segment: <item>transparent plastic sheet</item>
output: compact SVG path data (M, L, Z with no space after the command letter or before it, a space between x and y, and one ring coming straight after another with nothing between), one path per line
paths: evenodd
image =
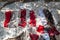
M9 37L10 38L11 37L12 38L12 37L15 37L21 34L22 32L25 32L25 31L28 32L27 29L29 30L29 28L30 27L28 23L29 20L29 16L28 16L29 14L28 14L30 10L33 10L35 12L36 16L38 16L37 13L39 12L37 10L39 10L40 9L40 5L41 5L41 8L45 8L43 7L42 3L37 2L35 3L35 2L32 2L32 3L18 3L18 2L11 5L9 5L2 9L2 12L6 10L10 10L11 9L13 12L12 20L9 22L8 28L5 28L6 32L8 32L8 35L7 34L5 35L8 38ZM21 9L25 9L27 11L27 16L28 18L27 18L27 21L26 20L27 24L25 28L22 28L18 26L18 23L19 23L19 17L18 18ZM32 28L32 32L30 28L30 33L33 32L35 34L34 30L36 30L36 28ZM14 6L14 4L17 4ZM14 28L14 26L17 28ZM5 20L3 19L3 21ZM9 31L7 31L8 29ZM14 23L17 22L17 23ZM20 5L18 6L18 5ZM2 23L3 24L3 22ZM39 26L37 25L37 26ZM15 33L13 34L13 33ZM23 38L24 39L24 37ZM12 7L11 7L12 6ZM13 7L14 6L14 7ZM13 7L13 8L12 7ZM14 8L15 7L15 8ZM5 12L4 12L5 13ZM4 27L3 27L4 28ZM10 28L11 27L11 28ZM12 27L13 27L13 28ZM26 36L26 35L25 35ZM5 38L6 39L6 38ZM28 40L28 39L27 40Z
M22 40L26 39L26 40L29 40L31 38L29 37L29 33L33 33L33 34L36 34L36 29L38 27L39 24L43 25L43 23L38 23L40 20L39 20L39 10L44 9L45 8L51 10L51 8L50 7L48 7L49 4L46 4L42 2L19 3L19 2L16 2L10 5L8 5L1 10L0 12L2 16L0 18L2 18L2 19L0 19L1 21L0 22L1 22L0 27L1 27L1 35L3 35L3 36L1 36L1 40L5 40L5 39L12 38L19 36L20 34L24 32L24 35L22 35ZM20 13L21 13L21 9L25 9L26 10L26 23L27 23L26 26L23 28L24 27L18 26L19 23L20 23L20 16L21 16ZM5 13L6 11L12 11L12 15L13 15L10 22L9 22L8 28L5 28L3 24L5 19ZM33 28L31 28L31 25L29 25L29 21L31 20L29 19L31 17L29 16L30 11L33 10L35 12L35 15L36 15L36 20L37 20L36 28L34 26L32 26ZM46 25L46 27L48 26L46 23L44 25ZM46 20L46 19L43 19ZM27 38L28 35L28 38ZM29 30L27 31L27 30ZM31 31L31 30L33 30ZM3 33L3 32L5 32ZM3 35L4 34L4 35Z
M13 2L13 4L6 6L0 11L1 12L0 15L1 13L0 21L1 19L0 24L1 22L0 26L2 30L1 31L2 35L1 33L2 36L0 38L2 40L6 40L8 38L17 36L16 35L17 31L15 27L17 25L15 21L16 21L16 12L15 11L13 12L12 10L15 10L15 4ZM9 23L8 27L6 29L4 26L4 21L6 20L6 22L9 21L5 19L5 18L9 18L8 14L6 17L6 13L10 11L12 11L13 16L12 17L10 22ZM2 2L1 4L3 4ZM4 33L3 34L3 32L4 32Z

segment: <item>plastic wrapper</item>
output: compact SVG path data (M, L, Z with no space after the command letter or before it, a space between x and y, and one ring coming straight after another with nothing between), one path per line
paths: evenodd
M0 27L1 27L0 31L1 29L0 33L1 31L0 35L1 33L0 38L1 40L5 40L9 38L15 38L19 36L20 36L20 39L17 39L20 40L21 39L22 40L26 40L24 39L29 40L39 40L40 39L40 35L41 36L45 39L50 40L49 36L46 30L43 29L45 28L49 28L51 26L47 24L48 22L44 14L43 9L47 9L46 4L45 5L42 1L42 3L40 2L36 2L22 3L16 2L10 5L8 5L3 8L2 9L0 12L0 17L1 15L0 20ZM50 10L48 7L49 11L50 11ZM44 28L42 28L43 26ZM40 25L40 26L39 27L39 25ZM47 38L48 38L49 39L47 39Z

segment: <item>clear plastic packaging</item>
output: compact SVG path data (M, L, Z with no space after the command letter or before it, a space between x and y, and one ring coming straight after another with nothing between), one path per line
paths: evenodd
M0 30L2 36L0 38L1 40L5 40L9 38L15 38L22 34L23 33L22 37L21 35L21 40L26 40L24 39L28 40L33 38L30 38L34 36L33 35L37 38L35 39L39 39L36 37L40 37L40 34L38 34L37 29L39 26L40 25L44 26L45 29L47 27L48 29L49 25L47 24L47 20L43 12L43 9L49 9L47 10L51 11L50 7L47 6L49 5L43 2L34 2L24 3L16 2L10 5L5 6L0 12L0 24L1 30L0 28L1 32ZM50 40L49 37L48 33L44 30L45 33L43 35L45 35L46 33L48 40ZM30 36L30 34L31 34L31 35ZM46 36L44 36L44 37L45 37Z

